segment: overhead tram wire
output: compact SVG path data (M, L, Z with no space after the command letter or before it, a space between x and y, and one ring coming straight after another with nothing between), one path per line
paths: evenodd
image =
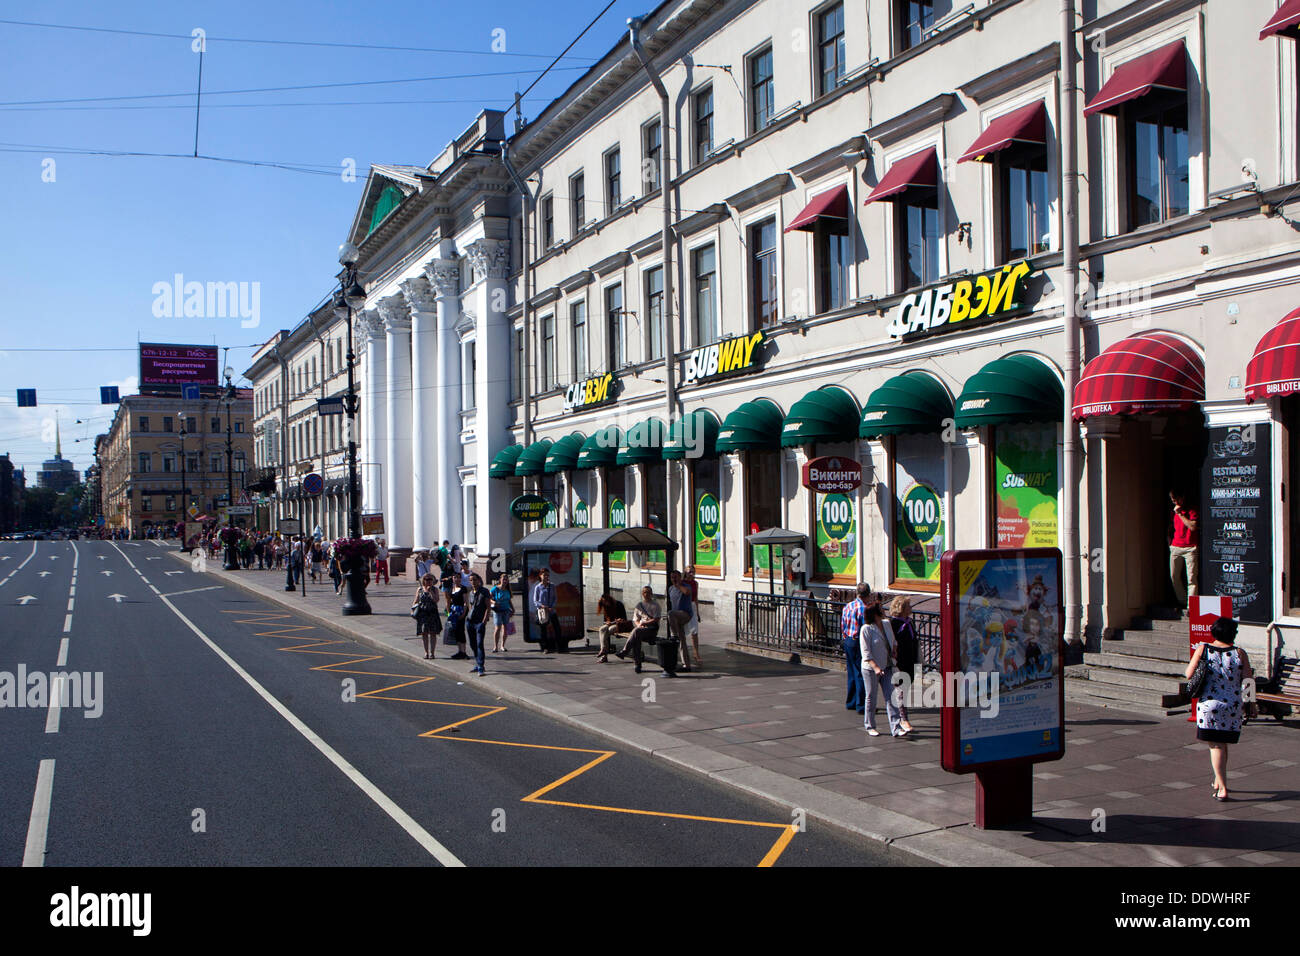
M512 104L524 98L555 66L615 4L618 0L609 0L609 2L565 48L533 81L522 93L518 93Z

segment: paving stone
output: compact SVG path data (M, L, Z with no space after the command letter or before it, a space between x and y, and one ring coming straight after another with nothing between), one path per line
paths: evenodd
M1163 755L1152 753L1143 754L1137 755L1135 759L1152 762L1159 761L1165 759Z
M1102 772L1111 771L1115 769L1113 766L1099 763L1087 766L1085 769L1096 772Z

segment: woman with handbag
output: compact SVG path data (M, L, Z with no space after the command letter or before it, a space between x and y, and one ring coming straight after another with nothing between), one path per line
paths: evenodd
M447 597L447 621L444 639L444 644L457 647L457 652L452 654L450 659L457 660L469 659L466 650L466 616L468 609L467 602L468 592L457 583Z
M899 671L906 675L909 682L913 680L918 656L918 640L911 616L912 612L911 599L905 595L898 595L892 600L889 611L889 621L892 626L896 648L896 666ZM901 716L900 726L904 734L912 732L913 728L909 721L905 703L899 702L899 709Z
M438 591L435 586L435 578L430 574L426 574L421 581L421 585L411 609L411 613L416 622L417 633L424 645L425 659L434 659L436 650L437 636L443 629L438 609Z
M1242 682L1253 674L1246 652L1235 646L1238 624L1230 618L1219 617L1211 627L1212 642L1199 644L1185 672L1189 692L1197 701L1197 738L1208 743L1214 776L1213 795L1218 802L1228 801L1228 746L1239 741L1243 712Z
M492 589L491 596L494 620L494 653L502 653L506 651L506 641L509 634L513 629L512 617L514 613L508 575L502 574L499 578L497 586Z

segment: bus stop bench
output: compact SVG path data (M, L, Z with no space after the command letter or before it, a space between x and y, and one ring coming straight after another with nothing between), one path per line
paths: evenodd
M1258 684L1255 696L1263 711L1270 713L1276 720L1281 720L1292 712L1292 708L1300 707L1300 660L1280 657L1280 655L1276 658L1272 676L1268 681Z

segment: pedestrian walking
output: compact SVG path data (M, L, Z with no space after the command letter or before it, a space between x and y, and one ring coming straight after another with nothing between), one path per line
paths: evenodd
M329 567L329 573L332 581L333 581L336 594L340 594L343 576L340 558L335 547L332 544L330 548Z
M375 580L377 585L381 576L383 578L385 585L390 584L389 571L389 553L383 538L378 538L376 544L376 567Z
M633 614L633 628L623 649L615 654L623 660L630 651L633 655L636 673L641 673L643 658L642 643L652 643L657 639L662 613L660 606L655 600L652 589L648 586L644 586L641 591L641 601L635 606Z
M1198 512L1188 507L1185 493L1178 489L1169 492L1172 505L1171 527L1168 534L1170 558L1170 573L1179 608L1186 609L1189 596L1196 596L1198 592L1199 560Z
M508 575L502 573L498 580L497 586L492 589L491 594L494 624L494 653L505 652L507 639L514 626L512 619L514 611Z
M417 634L422 640L426 659L434 659L436 653L437 635L442 632L443 627L438 610L438 593L435 578L430 574L426 574L421 580L421 584L412 607L412 613L416 623Z
M447 620L444 636L444 644L457 646L457 651L451 655L450 659L457 660L469 659L466 650L466 616L468 609L468 591L457 584L447 598Z
M471 586L468 597L467 632L471 649L474 655L475 665L470 672L485 676L485 633L489 612L492 606L492 594L486 587L480 575L474 572L471 576Z
M859 635L863 677L866 693L864 712L864 727L869 736L880 736L875 727L875 710L880 696L884 697L891 735L906 736L909 732L901 728L902 717L898 707L900 693L893 683L895 668L896 651L892 637L892 629L888 627L879 604L873 604L866 607L863 626Z
M557 652L561 645L561 631L558 616L556 612L557 598L556 589L550 582L550 573L548 569L541 569L539 580L532 593L532 601L538 627L538 639L540 651L545 654Z
M689 588L683 585L682 575L674 569L670 576L670 585L666 595L668 610L667 614L669 633L672 638L678 640L680 653L684 662L682 669L685 673L690 671L690 655L686 640L686 627L691 617L691 602Z
M699 587L695 575L695 569L694 565L688 565L683 576L683 581L690 591L691 609L691 617L685 628L692 642L694 657L694 663L697 668L703 665L699 647L699 615L698 611L699 593Z
M1243 718L1243 681L1254 675L1245 650L1234 646L1239 624L1230 618L1220 616L1211 627L1212 642L1199 644L1184 674L1190 681L1204 655L1207 662L1207 674L1197 702L1197 738L1208 744L1213 772L1213 797L1220 802L1229 800L1228 779L1228 746L1238 742Z
M898 672L907 675L908 681L919 680L921 675L916 671L919 657L919 644L912 615L911 599L905 595L898 595L892 600L889 611L889 623L892 628L896 646L896 659ZM900 726L904 732L911 732L913 728L909 721L904 696L898 704L901 717Z
M855 599L844 607L841 618L842 632L842 645L846 660L846 709L853 710L862 715L865 711L866 693L864 681L864 667L860 649L860 634L865 621L867 602L871 596L870 584L860 583L857 587Z

